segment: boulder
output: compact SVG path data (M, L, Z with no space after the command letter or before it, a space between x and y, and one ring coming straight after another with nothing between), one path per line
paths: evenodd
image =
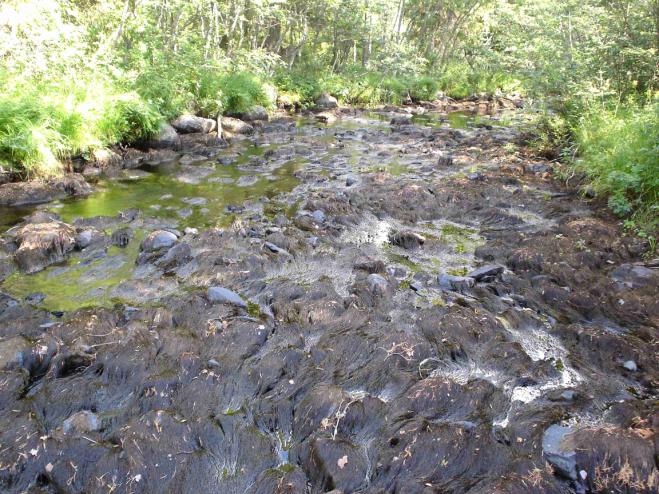
M23 206L43 203L59 199L63 199L69 197L76 197L88 195L92 192L92 187L87 183L82 175L76 173L72 174L68 174L45 181L34 181L0 184L0 205L9 206Z
M141 242L141 251L152 252L164 248L172 247L177 241L177 236L171 232L163 230L157 230L152 232Z
M195 133L204 133L206 134L215 130L217 124L215 120L186 114L180 116L171 123L172 127L177 131L184 134Z
M425 238L417 233L410 231L402 231L398 232L394 232L389 235L389 242L392 244L405 249L413 249L419 247L425 243Z
M106 148L101 149L97 149L92 151L90 160L93 166L100 169L115 168L121 168L122 161L122 157L118 154L111 150Z
M318 122L326 124L330 124L335 123L337 119L336 115L331 112L327 111L325 111L315 115L315 118Z
M577 480L576 461L576 451L568 445L565 438L572 430L571 428L554 424L545 431L542 442L542 446L543 452L548 462L553 466L556 473L570 480Z
M208 298L210 302L215 303L219 303L233 305L242 308L247 308L246 302L235 292L226 288L222 287L214 286L216 287L209 287L208 292Z
M156 149L163 149L168 148L175 149L179 149L181 145L181 139L174 127L164 121L160 127L158 135L149 140L146 147Z
M469 273L467 276L472 278L478 281L490 281L500 274L504 271L504 267L500 265L494 264L483 266Z
M230 117L222 117L221 123L223 131L227 131L234 134L250 135L254 133L254 127L251 125L239 119L234 118Z
M412 124L412 119L410 115L401 115L399 116L395 116L391 119L390 124L394 126L408 125Z
M615 281L628 288L634 289L649 286L659 286L659 273L655 270L642 266L630 264L622 264L611 272L610 277Z
M262 121L269 121L269 115L267 111L263 106L259 105L255 105L247 111L241 115L241 119L247 122Z
M73 414L63 422L62 430L66 434L76 433L80 434L100 430L100 421L97 415L89 411L85 410Z
M474 285L474 279L470 277L456 276L448 274L441 274L438 278L438 282L441 289L453 291L463 292L473 287Z
M316 107L319 109L333 109L338 108L338 100L327 92L321 94L319 98L316 101Z
M64 261L70 251L74 250L76 243L76 231L72 226L58 221L54 221L46 223L30 223L20 228L16 233L15 241L18 247L15 253L16 262L22 271L28 273L34 273L42 270L52 264Z

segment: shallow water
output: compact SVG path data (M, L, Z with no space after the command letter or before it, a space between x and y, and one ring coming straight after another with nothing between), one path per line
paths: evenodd
M290 192L300 183L295 172L308 168L322 168L321 174L327 176L335 167L320 164L321 159L343 156L347 156L346 171L357 173L385 172L396 177L414 170L402 157L391 155L385 158L377 157L362 140L365 130L389 133L388 120L375 113L370 113L365 117L347 118L318 131L318 124L308 119L297 119L295 127L287 132L290 141L310 142L319 147L308 153L292 152L290 159L276 159L271 163L262 157L288 144L281 135L269 138L269 143L257 145L251 140L239 141L212 158L181 165L179 161L133 170L123 170L123 176L96 184L94 193L86 198L61 201L39 206L1 211L0 232L5 230L36 209L55 212L66 222L102 216L112 217L127 209L138 209L146 216L162 220L181 231L186 227L203 228L229 226L236 217L235 211L247 202L264 200L263 213L267 216L294 211L295 206L274 200L278 194ZM125 250L111 246L104 255L90 256L84 252L74 252L64 265L53 266L33 275L16 273L6 279L0 286L13 296L21 299L29 297L33 304L51 311L68 311L87 306L110 306L123 300L114 293L113 288L125 281L135 277L135 260L139 252L139 243L146 234L146 230L136 230L136 237ZM456 128L466 128L485 118L467 112L455 112L447 114L432 114L414 117L415 123L423 126L446 125ZM390 260L410 265L416 261L396 257L396 252L388 252ZM458 258L458 263L467 264L466 260Z

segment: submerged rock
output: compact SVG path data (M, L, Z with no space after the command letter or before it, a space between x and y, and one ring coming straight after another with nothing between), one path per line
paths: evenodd
M210 302L215 303L219 303L233 305L242 308L247 308L247 303L235 292L223 287L216 286L212 287L209 287L207 295Z
M27 273L34 273L42 270L52 264L64 261L68 253L74 249L76 244L76 233L73 227L62 222L55 221L47 223L33 223L25 225L16 232L16 241L18 248L15 253L15 258L20 269Z

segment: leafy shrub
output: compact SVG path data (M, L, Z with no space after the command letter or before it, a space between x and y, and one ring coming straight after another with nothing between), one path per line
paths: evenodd
M574 165L577 170L583 173L590 179L595 190L599 193L609 195L609 205L616 214L625 215L634 212L652 219L656 226L659 209L659 102L655 101L644 106L632 103L626 105L621 108L609 108L603 105L593 106L585 110L575 125L575 141L578 148L580 158Z
M254 75L249 73L232 73L221 78L219 82L222 88L222 94L221 99L223 111L228 114L234 114L246 112L254 105L261 105L267 108L271 108L274 104L265 87L261 80Z
M128 93L110 98L106 101L102 116L97 124L100 137L104 144L109 144L121 142L132 143L147 139L157 134L163 117L152 106L145 102L135 93Z

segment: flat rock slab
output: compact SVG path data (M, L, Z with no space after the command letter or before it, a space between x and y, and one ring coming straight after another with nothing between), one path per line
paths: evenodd
M232 305L242 308L247 308L247 304L237 293L233 291L223 287L210 287L207 294L209 301L216 303L220 303Z
M78 197L90 194L93 190L91 186L87 183L82 175L78 174L68 174L61 177L54 178L46 181L36 181L12 183L7 183L0 186L0 205L9 206L23 206L44 203L59 199L63 199L69 197Z

